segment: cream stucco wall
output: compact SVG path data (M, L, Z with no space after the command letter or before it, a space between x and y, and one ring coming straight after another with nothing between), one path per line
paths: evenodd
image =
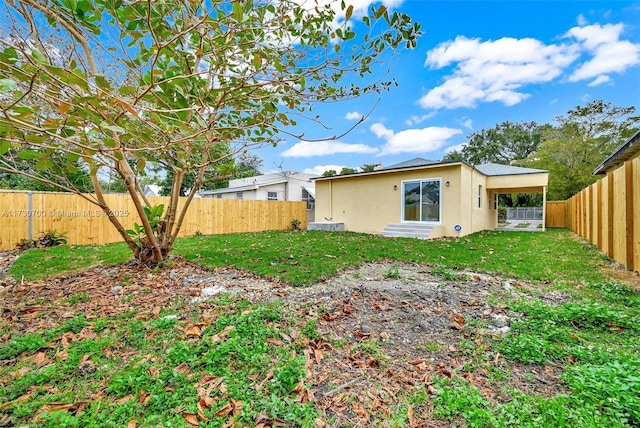
M548 171L543 173L496 176L487 177L487 187L499 193L524 192L530 191L533 192L540 192L542 188L548 185L548 179L549 175Z
M441 184L441 211L440 222L436 223L430 237L434 238L444 236L460 236L497 227L497 211L494 206L495 194L528 191L540 192L548 181L548 173L501 176L486 176L466 163L454 163L403 169L398 171L381 171L316 180L316 221L331 221L344 223L345 230L378 234L389 224L403 223L402 214L403 197L402 190L402 182L426 179L439 179ZM459 233L455 230L455 225L460 225L462 229ZM477 200L480 192L480 206Z

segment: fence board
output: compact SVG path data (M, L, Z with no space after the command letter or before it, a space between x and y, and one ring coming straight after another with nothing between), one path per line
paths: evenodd
M29 238L29 219L31 219L32 238L36 238L39 234L54 230L67 235L69 244L101 244L120 241L121 237L103 212L96 206L78 195L52 192L36 192L0 191L0 249L12 249L20 240ZM300 219L302 227L306 227L306 203L290 201L265 201L207 198L199 198L193 200L185 217L180 236L190 236L198 232L204 234L214 234L288 229L293 218ZM127 195L109 194L104 198L127 230L131 228L135 222L141 223L131 200ZM152 205L163 204L168 205L169 197L148 197ZM180 209L184 205L186 198L181 198L178 205ZM31 209L29 209L29 198L31 198Z
M640 271L640 158L637 158L632 161L633 165L633 171L631 185L633 197L633 209L632 216L634 220L633 223L633 244L631 247L631 251L633 252L632 265L629 269Z
M625 203L626 199L625 173L624 168L619 168L613 172L614 183L613 203L613 241L612 256L615 260L620 261L624 266L626 259L626 209Z

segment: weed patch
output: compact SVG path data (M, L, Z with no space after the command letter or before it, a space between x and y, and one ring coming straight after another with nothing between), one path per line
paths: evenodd
M310 426L317 415L309 403L303 384L306 360L298 351L306 345L301 334L299 341L282 342L282 337L293 328L306 331L311 335L314 328L310 323L298 327L295 319L277 304L255 305L226 298L212 302L206 319L199 317L185 321L160 316L155 319L111 317L104 317L93 323L79 317L41 335L24 335L15 337L0 349L2 360L15 359L17 364L0 368L1 379L14 378L8 387L0 388L0 402L4 402L3 411L16 425L34 423L46 426L127 426L132 421L149 426L183 426L194 417L210 426L221 426L230 421L247 426L254 425L262 414L291 425ZM92 391L91 385L96 382L106 385L102 391Z

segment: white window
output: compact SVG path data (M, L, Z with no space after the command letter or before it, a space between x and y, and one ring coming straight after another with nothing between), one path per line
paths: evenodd
M236 192L236 199L243 199L243 192Z
M481 208L482 202L482 185L479 185L478 190L478 208Z
M403 221L407 221L430 222L439 223L441 216L441 183L440 179L423 179L425 180L408 181L402 182L403 196L403 208Z
M278 200L277 192L273 191L268 191L267 194L267 200Z

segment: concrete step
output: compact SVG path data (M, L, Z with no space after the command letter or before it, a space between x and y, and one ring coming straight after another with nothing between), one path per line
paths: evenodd
M429 236L434 226L429 225L417 224L389 224L381 233L382 236L391 237L405 237L421 239L428 239Z

